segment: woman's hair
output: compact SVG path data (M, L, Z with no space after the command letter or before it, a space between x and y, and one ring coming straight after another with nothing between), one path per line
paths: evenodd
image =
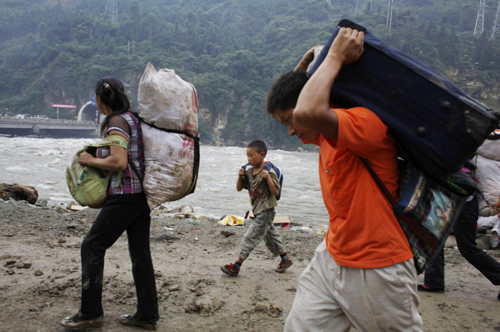
M123 85L121 81L113 77L104 77L97 81L95 91L95 95L99 96L101 103L111 108L112 113L106 116L101 126L101 134L103 134L108 126L110 120L113 116L124 113L131 110L130 102L126 94L125 94Z

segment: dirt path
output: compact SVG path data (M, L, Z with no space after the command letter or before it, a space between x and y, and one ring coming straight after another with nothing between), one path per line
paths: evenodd
M151 247L155 269L161 319L158 326L158 331L281 331L295 295L297 280L312 257L315 248L323 238L319 236L298 231L280 230L287 248L296 263L283 275L273 271L279 260L270 254L262 243L244 264L239 278L225 277L218 266L234 261L245 228L218 226L214 220L177 219L170 217L153 218ZM78 212L58 213L55 208L40 208L25 204L0 201L0 331L65 331L59 325L60 319L77 312L80 295L80 244L98 211L89 209ZM446 249L446 276L447 292L443 294L421 293L420 311L423 316L426 331L500 331L500 302L496 297L499 290L464 260L450 240L450 247ZM103 304L105 311L105 325L100 331L134 331L138 329L122 327L118 322L119 315L135 312L136 300L126 239L123 235L107 253L104 279ZM500 260L500 251L489 251L495 258ZM235 233L227 237L220 232L227 231Z

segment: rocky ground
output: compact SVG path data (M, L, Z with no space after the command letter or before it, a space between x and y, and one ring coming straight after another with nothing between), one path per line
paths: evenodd
M158 326L158 331L281 331L295 295L298 277L312 257L316 246L321 242L323 236L301 230L279 230L295 263L285 274L279 274L274 271L279 259L271 255L262 243L244 264L239 278L231 278L222 274L219 267L235 260L238 247L246 227L218 226L216 220L187 218L179 219L158 211L152 221L152 237L151 248L155 269L161 319ZM63 331L58 322L66 316L76 313L79 305L80 289L80 244L99 210L87 209L71 213L61 207L37 207L31 204L0 200L0 331ZM500 288L493 285L463 259L450 237L446 252L446 294L421 293L420 311L423 317L426 331L500 331L500 302L496 297ZM138 329L120 326L118 319L120 315L134 312L136 301L126 239L123 235L106 254L103 300L105 312L105 325L100 331L134 331ZM489 251L490 254L500 261L500 251Z

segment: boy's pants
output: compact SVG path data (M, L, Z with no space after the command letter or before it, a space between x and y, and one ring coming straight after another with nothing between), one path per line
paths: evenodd
M95 318L103 314L102 299L104 259L106 250L113 245L123 232L127 231L130 258L132 262L132 269L138 301L136 314L140 320L150 320L159 318L154 271L150 251L150 211L144 193L136 194L110 195L84 240L81 247L82 271L82 288L81 313Z
M274 208L269 209L256 215L253 221L249 227L242 240L239 257L246 260L250 254L260 242L264 239L266 245L271 252L276 255L280 254L284 249L284 247L280 236L273 223L275 212Z
M301 275L293 306L286 321L285 331L333 331L337 332L348 331L353 325L359 332L394 331L422 331L423 322L418 312L419 299L417 294L416 273L413 263L413 259L387 267L374 269L362 269L338 266L326 248L324 240L316 249L314 258Z

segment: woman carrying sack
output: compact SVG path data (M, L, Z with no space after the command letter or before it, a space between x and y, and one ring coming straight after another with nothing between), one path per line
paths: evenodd
M141 183L145 171L144 160L144 153L141 128L137 118L131 113L129 100L120 81L110 76L97 81L95 92L95 101L100 112L107 116L101 126L101 137L116 135L124 137L128 144L128 149L118 146L113 146L97 149L96 157L86 152L80 154L79 163L84 166L92 166L112 173L108 187L108 197L93 225L81 245L82 272L82 291L81 306L78 313L61 321L62 326L69 329L98 328L103 326L102 292L103 280L104 257L107 249L113 245L123 232L127 232L129 251L132 262L132 269L138 301L136 314L122 316L120 322L125 325L137 326L147 329L155 329L159 316L154 271L150 251L150 212Z

